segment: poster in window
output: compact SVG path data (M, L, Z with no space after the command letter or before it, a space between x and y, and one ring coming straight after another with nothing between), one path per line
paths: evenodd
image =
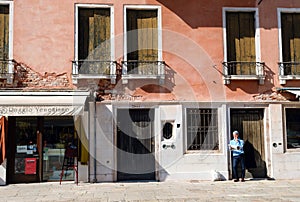
M36 174L36 164L37 166L36 158L25 158L25 174L28 175L32 174Z

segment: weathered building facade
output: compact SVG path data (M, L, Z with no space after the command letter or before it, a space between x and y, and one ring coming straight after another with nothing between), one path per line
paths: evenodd
M173 179L208 180L215 169L226 179L231 179L231 157L227 147L232 131L238 130L245 142L247 178L299 179L300 118L299 89L300 31L297 26L300 22L300 2L279 0L275 2L250 0L245 1L183 0L174 1L168 0L107 0L83 1L33 0L0 1L0 55L1 59L0 96L0 114L3 118L2 139L6 146L2 153L3 162L0 171L0 175L4 183L49 181L59 179L66 144L75 143L79 150L79 180L93 182L131 180L156 180L161 181ZM27 162L36 162L33 170ZM75 178L71 173L69 179Z

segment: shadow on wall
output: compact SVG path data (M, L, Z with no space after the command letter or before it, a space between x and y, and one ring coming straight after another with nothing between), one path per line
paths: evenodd
M222 27L222 7L229 7L233 4L232 1L228 1L224 0L223 1L217 0L188 0L188 4L186 0L157 0L162 4L173 12L192 28L205 27ZM234 6L252 7L257 7L257 0L249 0L247 1L235 1Z
M267 176L266 167L266 163L261 157L260 153L254 148L253 144L246 140L244 145L245 157L245 166L247 171L251 176L249 177L256 178L266 178Z
M264 84L262 85L260 85L258 80L245 80L247 81L241 80L233 80L227 85L225 86L228 88L232 91L236 91L238 88L247 93L252 94L257 94L262 93L268 90L268 89L272 89L274 86L274 79L275 73L266 65L264 65L264 71L265 77ZM247 85L244 84L247 83Z
M142 86L141 89L148 93L172 93L175 86L175 79L174 74L175 76L175 71L172 69L166 64L165 65L165 75L164 84L160 85L151 84L147 84Z
M130 79L128 80L128 84L123 84L120 76L120 80L118 80L116 85L113 86L114 90L119 94L124 95L138 96L142 96L142 97L146 95L145 93L152 94L150 93L157 94L161 94L170 95L171 98L174 99L173 90L175 86L175 75L176 73L169 65L165 64L165 68L164 79L159 78L155 79Z

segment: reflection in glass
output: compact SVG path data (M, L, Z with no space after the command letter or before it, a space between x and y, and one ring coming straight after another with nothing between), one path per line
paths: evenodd
M73 136L75 136L74 125L73 117L45 117L44 120L43 146L43 180L46 181L59 180L64 159L65 149L69 143L77 145L77 139ZM68 170L64 175L63 180L74 180L74 170Z

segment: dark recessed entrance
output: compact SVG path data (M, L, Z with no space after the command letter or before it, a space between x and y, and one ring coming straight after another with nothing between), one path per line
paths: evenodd
M117 109L117 149L118 147L117 156L117 170L118 168L117 177L117 181L128 180L155 180L155 170L154 141L153 129L154 129L154 109Z
M244 149L245 155L246 177L259 178L263 178L267 177L266 162L265 156L264 135L264 120L263 109L231 109L230 114L231 132L235 130L239 131L239 137L245 141Z

